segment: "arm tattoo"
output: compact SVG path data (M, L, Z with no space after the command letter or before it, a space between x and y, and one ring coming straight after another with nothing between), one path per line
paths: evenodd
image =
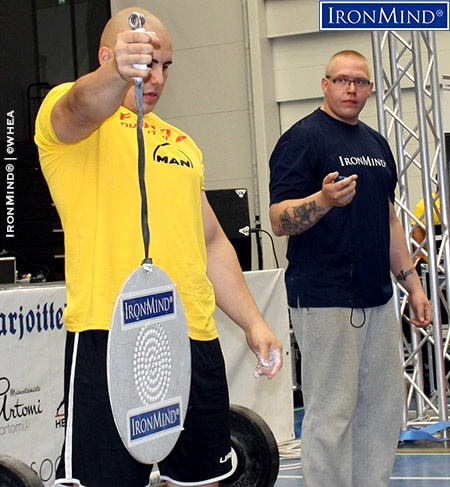
M299 206L287 208L280 216L280 225L282 230L289 235L297 235L303 233L311 227L322 217L325 212L323 208L317 205L315 201L313 201Z
M399 282L404 281L406 281L408 276L414 273L414 268L412 268L406 271L402 270L401 270L399 274L396 277L396 278Z

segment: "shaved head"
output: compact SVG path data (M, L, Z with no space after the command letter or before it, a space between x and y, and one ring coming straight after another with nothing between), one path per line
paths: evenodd
M112 48L116 42L116 38L119 33L128 30L132 30L128 22L129 16L134 12L142 13L145 17L145 22L144 27L146 31L155 32L158 36L164 34L168 36L169 34L167 29L161 21L155 16L146 10L140 7L130 7L120 11L113 15L106 25L103 31L100 42L100 47L105 47Z
M325 75L330 75L334 76L336 71L336 67L343 59L350 60L352 59L360 64L365 64L368 79L370 79L370 70L369 63L366 57L360 53L356 51L352 50L344 50L334 54L330 59L326 67L325 71Z

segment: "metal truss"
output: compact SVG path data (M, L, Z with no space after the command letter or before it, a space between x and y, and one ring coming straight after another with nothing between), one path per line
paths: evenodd
M390 142L393 149L395 144L398 168L399 186L396 202L397 214L404 227L408 246L415 261L422 252L427 262L417 269L433 306L433 323L424 330L410 325L411 310L409 306L407 293L397 282L395 288L401 326L400 350L403 357L405 396L403 429L419 424L423 425L447 420L448 410L450 363L448 326L449 321L448 284L448 271L450 267L449 232L449 170L445 155L445 138L450 136L443 133L441 118L440 88L434 32L398 32L372 32L372 44L379 130ZM414 216L410 201L410 191L414 185L416 193L420 186L425 207L423 216ZM427 233L425 239L420 245L413 237L413 230L419 226ZM415 99L415 113L404 113L405 99ZM433 210L438 215L441 225L442 241L433 221ZM439 196L435 193L439 182ZM440 209L436 201L440 198Z

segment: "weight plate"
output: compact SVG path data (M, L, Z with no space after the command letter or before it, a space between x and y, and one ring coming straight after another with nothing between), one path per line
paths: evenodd
M248 408L238 405L230 405L230 412L231 444L237 465L233 475L218 484L223 487L273 487L277 479L279 468L279 450L275 437L266 422L256 413Z
M0 487L44 487L44 485L37 475L31 468L21 461L10 456L4 455L0 455Z

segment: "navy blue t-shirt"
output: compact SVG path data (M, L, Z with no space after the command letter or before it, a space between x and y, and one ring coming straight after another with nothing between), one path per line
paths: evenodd
M295 124L281 136L270 158L270 203L274 204L289 199L303 198L321 190L323 178L329 173L337 170L341 176L358 175L355 198L347 207L333 209L312 227L301 235L289 237L287 256L289 264L285 274L289 305L293 307L341 307L367 308L385 304L392 295L389 249L390 245L389 200L393 202L397 179L395 162L387 141L379 133L360 121L354 126L335 119L319 109Z

